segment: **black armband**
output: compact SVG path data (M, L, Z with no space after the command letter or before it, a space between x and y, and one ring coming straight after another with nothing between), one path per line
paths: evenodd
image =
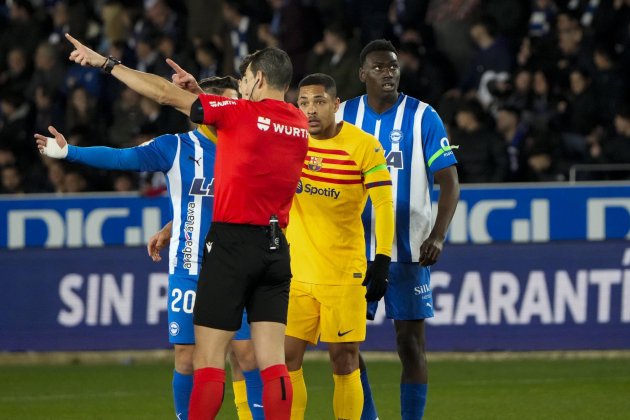
M204 116L204 111L203 107L199 98L197 98L193 104L192 104L189 117L191 121L197 124L203 124Z

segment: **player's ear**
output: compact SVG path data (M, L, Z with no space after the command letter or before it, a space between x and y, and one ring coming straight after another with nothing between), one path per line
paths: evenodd
M334 112L336 113L338 111L340 104L340 99L341 98L337 97L334 102Z
M366 76L363 67L359 67L359 78L361 82L365 83Z

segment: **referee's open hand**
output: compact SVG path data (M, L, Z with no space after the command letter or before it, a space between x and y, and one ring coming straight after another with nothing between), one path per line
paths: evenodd
M375 258L371 265L367 268L365 279L362 284L363 286L367 286L366 299L368 302L379 301L385 294L387 289L388 283L389 266L391 261L391 257L381 254L376 254Z

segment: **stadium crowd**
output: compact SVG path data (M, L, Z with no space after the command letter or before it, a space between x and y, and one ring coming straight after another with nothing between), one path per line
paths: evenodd
M451 143L456 145L460 182L566 181L571 165L595 163L630 163L630 0L273 0L94 0L0 0L0 193L108 191L140 191L146 195L162 193L165 180L147 174L98 172L42 158L35 147L33 133L46 133L50 124L67 134L69 143L82 146L105 145L120 147L138 145L158 135L188 131L188 120L173 110L142 97L93 68L82 67L67 60L72 47L62 36L67 31L102 53L120 58L128 66L170 78L172 70L164 61L169 56L199 79L215 75L238 75L236 70L244 56L265 46L277 46L288 52L294 63L294 86L307 73L320 72L334 76L342 102L365 92L358 77L359 51L369 40L386 37L398 47L402 71L400 91L434 105L445 122ZM586 173L579 179L628 179L630 171ZM295 88L288 92L288 99L295 103Z

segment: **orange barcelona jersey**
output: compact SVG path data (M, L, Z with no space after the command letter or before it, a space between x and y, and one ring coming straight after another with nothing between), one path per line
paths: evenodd
M336 285L345 284L362 284L366 268L366 251L363 225L361 219L370 188L391 185L391 178L387 168L383 150L378 140L350 123L344 122L339 133L331 139L317 140L309 136L308 149L296 195L290 213L287 237L291 247L291 266L294 280L307 283ZM391 251L391 243L382 245Z

